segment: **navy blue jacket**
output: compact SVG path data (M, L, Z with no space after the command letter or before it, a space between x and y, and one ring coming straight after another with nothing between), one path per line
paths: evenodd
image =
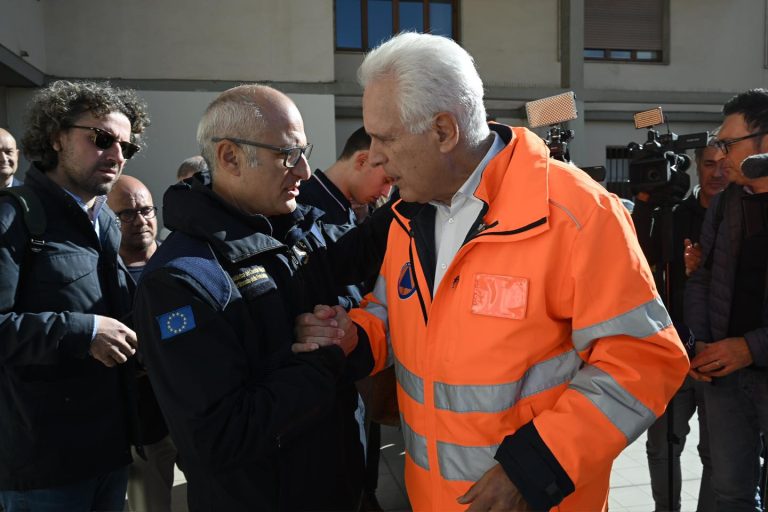
M746 193L740 185L732 184L714 197L707 212L701 235L702 263L698 270L694 272L688 281L685 292L685 320L697 340L708 342L718 341L727 338L734 293L737 267L741 248L743 228L742 199ZM768 368L768 301L764 299L762 309L762 326L744 334L756 367ZM732 380L735 373L717 380ZM756 276L755 279L765 279L767 276Z
M368 236L348 237L342 228L320 224L318 210L301 208L291 215L269 218L243 215L225 203L205 185L196 179L170 187L164 198L164 220L174 231L151 259L140 280L135 307L135 322L148 372L188 478L188 500L191 511L238 510L351 510L356 507L362 480L362 447L349 451L350 429L358 429L348 406L356 405L356 394L348 396L349 386L337 383L346 369L353 377L368 375L372 359L365 339L346 361L338 346L296 356L291 354L294 317L320 303L333 303L333 282L356 281L371 263L380 265L389 219L368 225Z
M100 232L98 236L86 214L68 194L39 170L32 168L26 174L26 185L36 192L44 205L47 221L43 250L37 254L27 251L28 234L15 200L9 196L0 199L0 370L0 489L32 489L62 485L98 475L130 463L126 375L131 369L125 365L108 368L89 355L95 313L123 320L131 307L126 271L118 259L120 233L112 213L105 205L99 215Z

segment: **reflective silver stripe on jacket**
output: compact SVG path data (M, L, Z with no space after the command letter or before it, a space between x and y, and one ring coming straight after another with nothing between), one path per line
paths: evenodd
M426 470L429 470L429 464L427 452L426 438L423 436L413 431L401 414L401 423L406 450L413 461L419 466Z
M499 445L483 446L465 446L444 442L437 442L438 460L441 474L446 480L477 481L496 463L493 457L498 449Z
M583 363L576 352L572 350L553 358L543 361L529 368L521 379L513 382L491 385L454 385L437 382L434 385L434 400L436 408L461 413L474 412L497 413L513 407L519 400L570 381L576 374Z
M388 324L388 310L386 296L386 282L383 275L379 274L374 287L371 293L380 303L370 301L365 305L365 310L375 316L383 322L386 334L387 348L387 359L383 367L386 368L393 364L393 355L392 346Z
M572 381L569 387L585 395L627 438L627 444L632 443L644 431L651 425L656 418L653 412L627 391L608 374L597 367L588 365L583 368Z
M588 349L594 340L607 336L618 335L626 335L638 338L643 338L651 335L669 326L672 322L660 298L656 297L650 301L625 313L603 322L584 328L573 331L572 336L574 346L579 352Z
M395 358L394 362L397 381L401 387L412 399L421 404L424 404L424 388L423 379L417 375L411 372L401 364L399 360Z

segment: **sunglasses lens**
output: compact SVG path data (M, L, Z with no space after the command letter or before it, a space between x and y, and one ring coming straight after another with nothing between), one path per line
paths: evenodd
M99 148L103 150L109 149L115 142L116 139L111 135L105 132L98 131L100 132L95 132L95 136L93 140L94 144Z
M138 145L128 142L120 142L122 152L125 159L131 159L139 149Z

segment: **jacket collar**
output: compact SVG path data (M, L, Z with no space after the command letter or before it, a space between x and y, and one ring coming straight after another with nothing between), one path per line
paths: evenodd
M537 135L525 128L508 126L490 122L489 126L506 142L506 146L486 167L474 195L485 203L482 225L477 228L484 234L502 234L521 239L526 238L547 229L546 220L549 216L549 203L548 174L551 163L547 146ZM428 205L399 201L394 205L397 221L407 227Z
M312 207L299 205L294 212L283 215L268 217L261 215L247 215L234 208L212 191L210 180L201 174L172 186L165 192L163 207L165 224L172 229L181 231L191 236L207 241L220 256L233 263L241 261L258 254L292 245L306 234L324 212Z

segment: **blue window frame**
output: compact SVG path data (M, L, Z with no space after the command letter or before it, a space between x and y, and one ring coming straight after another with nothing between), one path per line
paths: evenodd
M425 32L449 37L458 41L458 0L335 0L334 8L335 14L336 50L366 51L373 48L396 33L403 31Z

